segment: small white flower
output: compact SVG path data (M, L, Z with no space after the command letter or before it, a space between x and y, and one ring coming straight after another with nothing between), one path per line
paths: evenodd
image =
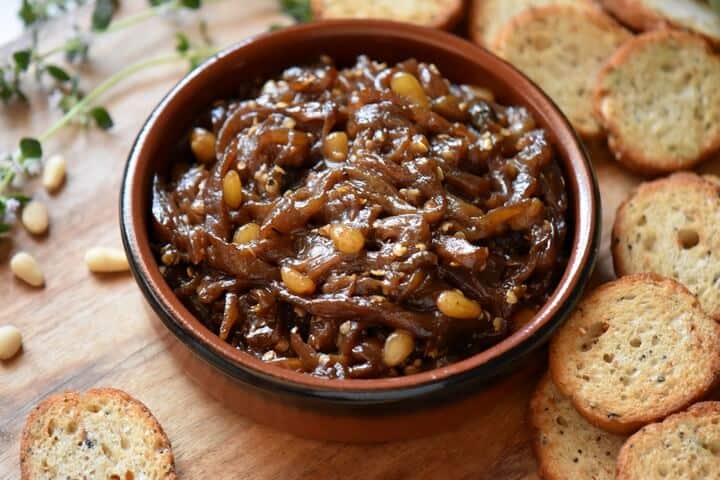
M4 223L11 224L15 223L17 219L17 213L20 206L20 202L16 199L10 198L6 200L5 205Z
M63 97L63 93L59 90L52 90L49 96L49 101L52 106L58 108Z
M25 171L28 175L33 176L38 175L41 171L41 163L40 159L34 158L29 158L31 159L26 159L24 163L23 162L23 167Z

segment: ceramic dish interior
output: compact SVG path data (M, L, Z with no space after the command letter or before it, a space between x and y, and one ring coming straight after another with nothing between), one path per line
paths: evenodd
M230 376L263 389L290 395L349 404L380 404L464 388L501 374L532 350L538 347L563 320L577 301L592 271L598 248L600 203L594 174L579 140L567 120L547 96L514 68L483 49L447 33L387 21L327 21L298 26L258 36L230 47L206 62L177 84L154 111L137 137L126 167L121 195L121 225L124 244L136 279L146 297L169 329L200 356ZM454 82L475 84L491 89L501 103L522 105L528 108L540 126L546 130L555 148L566 180L569 199L569 258L566 269L549 300L528 323L505 339L477 355L441 368L403 377L366 380L324 379L270 365L222 341L185 308L162 277L150 247L149 229L151 182L153 174L168 165L173 148L188 130L194 118L214 100L234 96L241 82L272 77L289 66L311 62L326 53L339 64L351 64L360 53L377 60L397 62L411 57L436 64L445 77Z

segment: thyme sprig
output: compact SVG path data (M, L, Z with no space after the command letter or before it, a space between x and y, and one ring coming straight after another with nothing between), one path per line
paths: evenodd
M202 6L201 0L149 0L150 7L129 16L114 20L118 5L118 0L95 0L89 28L83 29L76 25L73 26L73 34L60 44L44 50L39 47L37 28L52 15L48 12L69 10L71 5L84 5L86 0L24 0L18 13L25 24L33 29L30 46L13 52L9 61L0 65L0 99L7 103L13 100L27 101L23 82L30 72L37 81L50 83L50 94L60 92L61 100L57 103L65 110L83 93L79 90L80 76L67 67L62 67L55 62L51 62L50 58L63 54L69 64L79 64L87 61L92 41L99 36L135 26L154 17L185 9L196 10Z
M43 144L70 123L93 125L105 130L113 127L114 121L105 107L96 102L106 92L128 78L142 71L161 65L185 60L192 69L204 59L216 52L209 44L205 25L201 23L201 34L207 45L199 47L194 46L187 35L182 32L176 34L175 53L139 61L123 68L103 81L86 94L80 88L80 77L57 64L46 62L47 58L63 52L71 59L86 60L90 41L82 39L76 28L76 35L59 47L53 48L43 53L38 53L37 34L33 34L33 44L31 48L13 52L11 65L4 70L0 69L0 97L6 101L16 97L23 99L27 98L20 88L22 76L33 70L38 80L53 82L53 92L59 96L58 104L64 115L41 134L22 138L14 152L0 157L0 238L11 231L18 209L31 198L20 192L7 192L21 186L27 178L38 174L42 168ZM201 7L201 0L150 0L151 8L117 21L112 20L116 6L115 0L97 0L93 12L93 31L100 32L115 31L132 26L163 12L187 8L195 10ZM33 1L25 0L21 9L28 5L38 6L43 3L43 8L53 0ZM35 19L28 23L35 28L45 17L36 12Z
M6 194L5 192L12 184L15 179L24 179L39 173L43 150L42 143L48 140L79 116L90 115L100 128L110 128L114 123L104 107L94 106L94 102L106 92L124 80L139 72L161 65L186 60L192 69L203 60L217 51L211 47L190 48L183 42L183 46L178 46L176 53L140 61L125 67L106 79L80 100L58 120L46 130L36 137L25 137L20 140L17 150L11 155L7 155L0 163L0 234L7 233L14 217L8 218L8 213L13 214L12 207L16 208L30 198L18 193Z
M34 26L43 23L59 14L66 12L86 3L86 0L23 0L17 14L26 27Z

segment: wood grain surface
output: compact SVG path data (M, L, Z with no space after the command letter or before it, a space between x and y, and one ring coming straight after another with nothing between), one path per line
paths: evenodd
M19 438L28 411L44 397L55 392L105 386L122 388L145 403L162 423L173 444L181 479L385 479L426 478L514 480L537 479L525 419L526 404L535 382L522 377L506 393L506 400L480 412L457 431L412 441L370 446L361 446L303 440L249 422L209 396L186 376L173 353L185 348L160 325L129 274L99 277L88 273L82 259L86 249L95 246L121 246L118 222L118 193L122 170L134 136L155 104L183 74L183 64L144 72L104 97L104 102L113 113L117 125L108 133L71 128L46 145L46 153L64 152L69 170L66 186L51 199L42 191L37 195L51 207L51 231L45 238L32 238L21 230L12 241L0 242L0 324L12 323L24 334L24 351L9 362L0 362L0 479L18 478ZM132 30L107 35L95 42L91 52L92 64L86 77L93 82L140 58L173 50L175 23L166 19L155 19ZM226 45L267 29L269 24L284 20L272 0L228 0L205 6L203 12L217 45ZM603 145L590 145L590 151L601 185L603 205L602 255L593 278L596 283L614 277L608 250L610 229L616 207L639 180L622 170L612 159ZM59 114L38 98L31 109L19 105L0 117L0 149L12 149L21 136L42 132ZM42 290L29 288L13 278L6 263L10 254L21 249L35 254L46 275L47 286ZM138 0L122 2L126 13L146 3ZM703 166L708 171L720 162Z

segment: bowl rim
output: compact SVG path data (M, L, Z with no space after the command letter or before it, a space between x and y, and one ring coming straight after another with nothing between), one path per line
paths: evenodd
M246 383L291 395L349 403L373 404L400 400L438 392L448 386L465 383L482 367L486 370L499 369L510 360L535 348L566 318L579 299L593 269L598 253L601 225L599 189L593 168L582 143L567 119L550 98L530 80L509 64L481 47L448 33L409 24L383 20L326 20L298 25L274 32L261 33L229 46L207 60L178 82L153 110L134 141L124 170L120 194L120 222L122 239L133 274L144 295L163 322L176 336L204 359L228 375ZM556 139L556 144L564 146L566 181L574 187L574 221L570 255L562 276L548 300L528 323L508 337L482 352L450 365L408 376L376 379L325 379L271 365L222 341L202 324L180 301L165 281L151 252L145 218L147 212L142 209L143 182L137 180L145 143L159 123L168 106L177 101L180 93L209 72L242 57L245 49L282 37L287 41L310 34L327 35L382 35L392 40L426 43L473 63L488 62L525 103L534 103Z

